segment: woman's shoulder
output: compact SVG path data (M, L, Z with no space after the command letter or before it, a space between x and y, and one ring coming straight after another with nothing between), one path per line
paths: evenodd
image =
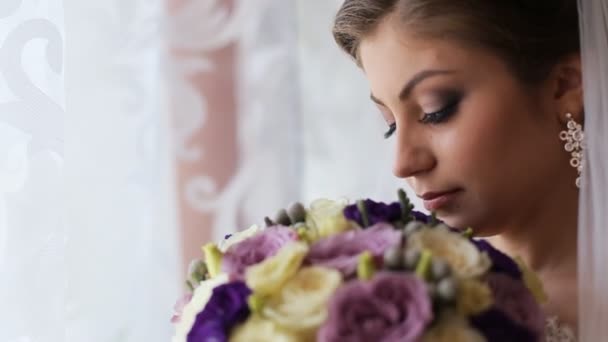
M559 318L557 316L553 316L548 318L546 322L546 342L576 342L576 338L573 329L566 325L560 322Z

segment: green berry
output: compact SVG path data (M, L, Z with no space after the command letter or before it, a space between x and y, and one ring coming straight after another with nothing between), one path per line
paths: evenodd
M431 265L431 274L434 280L439 280L446 277L450 275L451 271L449 265L445 261L434 258Z
M386 268L393 270L398 270L402 268L403 251L400 246L394 246L385 251L383 256L384 260L384 264Z
M189 286L195 288L203 281L209 279L208 269L206 264L202 259L197 259L192 261L189 265L188 270L188 276L189 274L188 280Z
M292 222L288 215L286 210L284 209L282 209L277 212L277 213L274 221L279 224L285 226L289 226L293 223Z
M265 217L264 220L266 227L270 227L276 225L269 217Z
M448 277L441 280L437 283L437 292L438 296L442 301L447 302L452 302L456 299L457 291L457 285L455 279Z
M412 249L407 249L404 254L403 257L403 264L407 270L415 270L421 257L421 255L420 251Z
M292 222L295 223L300 222L304 222L306 217L306 209L301 203L297 202L293 204L292 204L287 211L287 214Z

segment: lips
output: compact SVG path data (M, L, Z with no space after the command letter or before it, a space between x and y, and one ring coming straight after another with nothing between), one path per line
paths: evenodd
M425 193L419 197L423 200L423 203L426 209L430 211L436 211L440 209L445 207L453 202L458 194L461 192L461 189L456 189L452 190L439 192L429 192Z

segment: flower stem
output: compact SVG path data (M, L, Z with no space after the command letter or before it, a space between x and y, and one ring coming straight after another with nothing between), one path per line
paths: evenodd
M357 207L359 211L361 214L364 227L365 228L369 227L370 224L367 209L364 200L360 200L358 201L357 202Z

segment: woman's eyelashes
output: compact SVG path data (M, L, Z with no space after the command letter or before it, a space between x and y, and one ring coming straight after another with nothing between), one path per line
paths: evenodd
M438 111L430 113L424 113L423 117L419 121L424 124L438 124L444 122L448 119L457 111L460 101L460 97L453 97L448 103L448 104Z
M384 138L387 139L391 137L396 130L396 122L395 124L394 122L389 125L389 130L385 133L384 134Z
M443 103L447 103L444 107L437 111L429 113L423 113L423 116L419 120L420 123L425 124L429 124L434 125L446 122L451 116L457 112L460 103L462 98L461 94L451 94L445 97L449 99ZM397 128L396 124L393 120L393 123L390 122L388 131L384 135L385 139L390 138L395 132Z

